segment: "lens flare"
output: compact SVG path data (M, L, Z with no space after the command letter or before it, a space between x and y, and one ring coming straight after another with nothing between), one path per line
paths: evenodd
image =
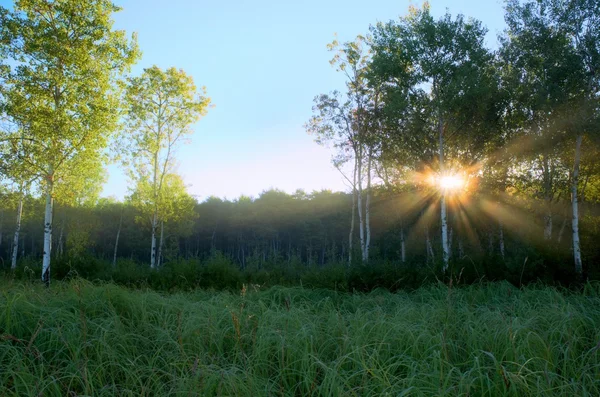
M438 181L439 187L444 190L457 190L462 188L465 184L465 179L458 175L447 175L442 177Z

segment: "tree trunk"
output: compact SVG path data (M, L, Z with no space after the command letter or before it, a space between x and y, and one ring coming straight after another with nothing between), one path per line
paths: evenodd
M566 229L567 219L567 217L565 216L561 225L561 227L559 230L557 238L557 242L560 243L564 234L564 230Z
M353 239L355 224L356 203L357 197L356 181L357 175L357 159L355 159L354 170L353 169L352 202L351 225L350 225L348 252L348 266L350 266L352 262L353 246Z
M62 256L63 252L64 242L63 238L65 225L65 218L63 218L60 231L58 244L57 249L57 253L59 257Z
M505 243L504 238L503 227L502 222L499 222L499 248L501 256L504 260L505 256Z
M23 194L24 196L23 188L23 184L21 184L19 201L17 209L17 213L16 222L15 232L13 242L13 249L11 261L11 269L14 270L17 264L18 250L19 240L19 236L21 228L21 224L23 205Z
M401 227L400 235L401 255L401 259L402 263L405 263L406 261L406 253L405 240L404 229L405 228Z
M426 237L426 250L427 254L428 262L434 262L435 260L433 248L430 237L428 228L425 229Z
M154 151L154 156L153 189L154 209L151 228L152 229L151 244L151 261L150 265L151 269L156 269L156 258L157 251L156 242L156 233L158 218L158 184L157 186L158 178L158 151ZM160 124L159 129L158 137L160 137Z
M446 200L446 193L443 188L441 191L441 227L443 255L443 266L442 270L444 273L448 270L449 264L449 260L448 231ZM440 112L438 120L439 140L439 147L440 177L443 177L445 172L444 163L444 150L443 129L444 131L443 120Z
M367 191L365 207L365 219L366 235L365 248L363 260L364 262L368 262L369 258L369 253L371 236L370 221L370 213L371 191L371 172L372 158L371 151L369 151L367 171Z
M151 258L150 265L151 269L155 269L156 267L156 256L157 252L156 239L157 223L158 223L156 210L153 216L151 230L152 228L151 245Z
M549 241L552 237L553 227L553 214L551 206L552 196L552 173L547 154L543 156L543 167L544 193L544 197L546 209L546 213L544 216L544 239Z
M163 250L162 252L164 237L164 221L161 221L160 240L159 239L158 252L158 256L157 260L158 262L157 267L160 268L162 264L162 259Z
M365 223L363 213L363 204L362 197L363 193L362 184L362 166L361 155L357 160L358 187L357 202L358 207L359 225L359 233L361 252L361 256L363 262L365 258Z
M578 196L578 188L579 170L581 149L582 135L578 135L576 141L576 146L571 191L572 189L572 224L573 246L573 251L576 273L580 278L582 274L582 264L579 234L579 225Z
M113 269L116 269L117 256L119 240L122 226L123 217L123 213L121 213L119 225L116 236L115 243L113 258Z
M44 230L44 247L43 252L42 275L42 282L49 288L50 282L51 250L52 244L52 234L53 212L53 176L51 172L47 178L45 211Z
M553 215L551 210L547 210L547 212L544 217L544 239L549 241L552 237L553 221Z

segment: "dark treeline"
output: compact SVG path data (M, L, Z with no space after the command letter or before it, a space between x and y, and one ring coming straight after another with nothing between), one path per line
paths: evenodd
M211 198L196 204L189 216L163 225L158 269L189 263L201 264L217 256L238 269L251 272L287 269L299 273L331 268L340 269L391 267L396 269L401 279L406 269L412 269L423 278L435 279L442 266L439 208L439 199L428 190L396 192L379 188L374 190L371 205L372 244L369 263L362 265L357 230L355 229L353 255L348 251L352 195L327 191L308 193L299 191L292 195L276 190L266 191L257 198L242 197L233 201ZM449 220L452 273L466 281L507 279L517 283L541 280L548 282L569 282L575 280L570 251L568 202L557 203L554 208L557 214L551 238L546 239L543 213L536 211L540 203L535 201L526 202L509 196L502 198L473 200L468 206L461 206L458 199L449 203ZM133 265L140 278L147 276L149 258L148 239L151 225L133 205L101 198L95 205L57 206L55 210L56 234L52 251L59 278L73 271L80 275L103 278L125 266L130 272ZM43 222L43 202L29 196L24 205L19 254L20 272L24 266L38 270L43 240L39 225ZM600 236L598 205L586 202L582 206L582 246L587 276L599 278L600 264L596 242ZM2 207L2 236L0 254L7 269L12 251L12 232L16 215L10 194Z

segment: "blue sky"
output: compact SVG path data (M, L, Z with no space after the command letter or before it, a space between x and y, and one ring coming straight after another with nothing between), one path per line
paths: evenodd
M327 63L332 56L325 48L337 32L339 41L352 40L356 35L367 33L370 24L393 19L406 14L410 3L406 0L296 0L210 1L202 0L113 0L124 9L115 16L116 28L138 33L138 40L143 56L132 72L137 75L145 68L155 64L162 68L174 66L192 75L197 85L204 85L215 106L196 126L190 143L180 148L177 155L180 173L189 187L189 192L201 199L214 195L231 199L243 194L256 196L265 189L278 188L291 193L299 187L308 191L324 189L347 190L342 178L330 164L331 150L316 145L302 126L311 117L313 97L343 87L343 78ZM497 35L504 26L501 0L431 0L432 12L440 16L448 8L453 15L461 13L481 20L489 29L488 45L495 48ZM110 177L102 195L121 198L127 193L128 182L117 166L109 166ZM13 2L0 0L0 4L7 5Z

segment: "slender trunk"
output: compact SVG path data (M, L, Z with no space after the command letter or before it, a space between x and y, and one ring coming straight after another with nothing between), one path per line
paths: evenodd
M18 254L19 236L21 228L21 224L23 205L23 194L24 196L23 188L23 184L21 184L20 189L20 195L17 210L16 224L14 237L13 242L13 249L11 263L11 268L13 271L16 267Z
M572 224L573 246L573 251L576 274L581 277L582 273L582 264L579 234L579 220L578 197L578 188L579 170L581 149L582 139L582 135L578 135L576 141L576 146L574 164L572 182Z
M427 261L430 262L434 262L435 260L433 248L430 237L428 228L425 229L426 239L426 245Z
M448 229L446 199L446 193L443 188L441 191L441 227L443 255L443 266L442 270L444 273L448 270L449 264ZM439 151L440 173L440 177L443 177L445 172L444 165L444 158L443 121L440 110L438 121L439 139Z
M370 213L371 191L371 172L372 158L371 151L369 151L368 159L367 174L367 188L365 208L365 223L366 233L365 250L363 260L364 262L368 262L369 258L369 252L371 236L370 221Z
M123 217L123 213L122 211L120 218L119 226L117 232L115 242L114 252L113 259L113 263L112 265L114 270L116 268L117 256L119 240L122 226Z
M553 215L551 211L552 210L547 210L547 212L544 217L544 239L547 240L551 240L552 236L553 222Z
M59 257L62 256L63 252L63 239L65 224L65 218L63 218L60 231L58 244L57 249L57 253Z
M557 242L560 243L564 234L565 228L566 230L567 221L567 217L565 216L561 225L561 227L559 230L557 238Z
M151 228L152 235L151 236L151 261L150 265L151 269L155 269L156 267L156 260L157 248L156 239L157 223L158 223L156 210L153 216Z
M164 221L161 221L160 232L160 238L158 246L158 250L157 267L160 268L162 264L163 247L164 235Z
M401 259L402 263L405 263L406 261L406 252L405 241L404 228L402 227L400 232L400 236L401 254Z
M501 256L504 260L505 256L505 245L504 238L503 227L502 222L499 222L499 248Z
M48 288L50 284L51 251L52 241L53 195L53 176L52 169L47 178L45 211L44 228L44 244L42 270L42 281Z
M552 196L552 174L548 158L548 156L544 155L543 160L543 169L544 191L544 197L546 210L546 214L544 216L544 239L549 241L552 237L553 225L553 215L551 206Z
M242 266L244 270L246 268L245 255L245 248L243 244L242 245Z
M357 175L357 159L355 159L353 174L352 199L352 205L351 222L349 236L348 262L348 266L350 266L352 262L353 240L355 224L356 203L357 197L356 181Z
M361 155L357 160L358 187L357 200L358 211L359 221L359 233L361 252L361 257L364 262L365 256L365 222L363 212L363 202L362 197L363 193L362 184L362 166Z
M448 247L450 254L451 256L452 254L453 236L454 236L453 231L454 229L451 227L450 226L448 237Z
M463 259L464 257L464 248L462 239L459 236L458 243L458 254L460 259Z
M156 241L156 233L158 218L158 184L157 186L158 178L158 151L154 152L154 156L153 185L153 189L154 209L151 228L152 229L151 244L151 261L150 265L151 269L156 269L156 256L157 252ZM160 141L160 129L159 131L157 141Z

